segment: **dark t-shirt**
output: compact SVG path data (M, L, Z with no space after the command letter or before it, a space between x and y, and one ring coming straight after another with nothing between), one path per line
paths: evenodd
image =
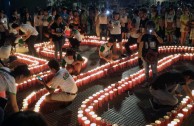
M51 30L53 30L57 33L63 33L64 29L64 25L63 24L59 24L59 26L55 21L51 26ZM52 38L54 41L62 39L63 36L61 35L62 36L53 35L52 33Z
M152 84L152 88L156 90L160 89L163 90L164 90L168 87L175 84L185 85L186 83L184 78L182 74L181 73L172 71L173 72L167 72L157 77L157 78Z
M146 18L147 19L143 20L141 18L139 28L141 32L143 32L142 29L145 29L147 21L150 19Z
M144 58L149 49L153 50L154 52L158 52L158 47L159 43L156 37L156 36L148 34L144 34L142 37L141 42L143 42L142 55Z

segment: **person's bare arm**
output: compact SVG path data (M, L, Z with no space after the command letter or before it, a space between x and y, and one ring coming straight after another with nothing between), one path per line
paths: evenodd
M182 85L183 89L185 92L192 100L194 103L194 97L192 95L190 88L189 89L188 85L183 85L183 87Z
M16 95L11 93L9 94L10 98L11 105L14 111L14 112L18 112L19 110L17 102Z

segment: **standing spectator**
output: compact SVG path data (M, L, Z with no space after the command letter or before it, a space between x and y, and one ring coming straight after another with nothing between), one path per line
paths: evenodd
M99 22L100 28L100 39L101 41L103 36L104 36L106 41L107 39L107 30L108 18L106 14L106 12L104 8L102 8L101 11L102 12L98 15L97 22Z
M100 37L100 29L99 20L97 20L99 15L99 12L97 7L95 10L95 21L94 25L95 25L96 36L99 37Z
M120 16L118 12L114 12L113 15L113 19L111 20L109 25L110 29L110 37L114 40L113 49L113 53L116 53L117 52L116 45L117 41L119 43L121 55L123 56L124 53L122 52L124 52L122 44L122 40L121 29L121 24L120 19L119 21Z
M149 65L151 65L151 67L153 75L153 79L155 79L157 75L157 66L158 58L157 60L158 56L158 45L161 43L163 43L163 41L157 34L155 30L155 23L152 21L148 21L146 24L145 32L137 39L139 39L138 41L142 43L143 46L142 51L142 56L144 60L146 80L148 83L149 79Z
M124 8L121 13L120 20L121 23L121 27L122 39L126 39L127 37L128 30L127 26L128 22L128 16Z
M176 27L175 34L177 43L180 43L180 39L181 35L180 28L181 22L180 21L180 17L182 13L182 11L179 7L176 12L175 19L176 23Z
M189 85L194 79L194 72L190 70L186 70L181 73L180 72L176 72L172 71L164 73L158 77L157 78L151 85L150 90L151 95L152 93L153 98L150 102L154 110L158 110L161 108L168 107L172 106L171 107L175 106L178 102L178 100L175 95L175 91L177 90L178 86L178 84L181 85L185 92L190 98L193 102L194 101L194 97L192 95L191 91L189 87Z
M67 8L65 7L64 6L61 16L63 18L64 22L67 22L68 20L69 15L67 13Z
M170 8L165 15L165 32L167 40L167 44L168 43L172 44L173 42L173 36L174 30L174 26L175 12L173 8Z
M76 9L73 13L73 23L76 28L77 26L77 30L80 25L80 18L79 14L77 10Z
M43 13L42 22L43 20L43 41L47 41L48 39L48 34L49 36L48 29L49 23L52 19L49 15L47 9L45 9Z
M38 34L39 32L38 39L41 43L43 39L43 19L42 21L43 16L43 12L44 11L40 10L38 12L34 17L34 26L38 32Z
M86 10L82 10L80 16L80 21L81 29L82 33L86 34L87 32L87 27L88 15Z
M79 75L82 67L82 65L84 62L84 60L81 55L77 53L73 50L72 49L68 49L66 52L66 54L63 59L62 62L62 67L65 67L70 74Z
M17 94L16 87L16 83L20 83L27 79L28 76L29 78L30 72L27 65L19 65L21 66L17 66L12 72L9 68L3 67L0 68L0 92L7 92L5 91L9 92L10 99L11 105L13 109L14 112L18 112L19 110L16 97L16 92ZM0 96L3 97L5 96Z
M194 46L194 16L193 14L190 22L191 24L190 25L191 29L190 34L190 39L192 43L192 46Z
M68 15L68 24L70 25L74 23L73 20L74 17L73 14L72 10L69 10L68 13L69 17Z
M38 33L36 29L30 25L28 24L22 24L20 25L16 24L12 24L12 28L15 29L19 32L20 29L24 34L20 37L22 37L23 41L25 41L28 46L29 52L31 55L36 56L37 56L36 49L35 51L34 43L35 43L38 36Z
M181 37L180 44L183 45L186 43L186 38L188 34L189 30L189 26L190 16L189 10L187 7L183 9L183 13L180 18L181 25L180 29L181 33Z
M76 84L73 78L66 69L62 68L60 70L60 66L59 63L55 60L50 60L48 63L49 68L50 68L52 73L55 74L51 81L44 85L49 92L50 94L46 96L46 99L44 99L48 102L56 101L65 102L70 102L74 100L77 95L78 89ZM55 93L54 90L58 88L62 89L61 90L61 92ZM61 19L63 18L59 16Z
M20 24L21 19L20 21L20 15L16 9L13 11L13 15L12 13L10 21L13 22L13 19L15 23Z
M0 47L4 45L5 41L8 31L8 21L7 17L1 9L0 11Z
M143 8L142 7L139 11L140 23L139 30L141 34L142 32L142 35L145 31L145 26L148 20L149 20L147 16L147 9ZM142 54L142 46L143 46L141 42L140 44L138 40L139 45L138 43L138 62L139 68L143 68L143 64L142 57L141 58Z
M30 12L26 12L24 16L23 21L24 24L28 24L32 26L33 22L33 20L30 14L28 13Z
M65 29L65 27L62 23L62 17L60 15L56 15L55 17L55 21L51 26L51 37L53 42L55 46L55 58L58 59L58 51L60 55L60 61L62 58L62 48L64 39L63 32Z

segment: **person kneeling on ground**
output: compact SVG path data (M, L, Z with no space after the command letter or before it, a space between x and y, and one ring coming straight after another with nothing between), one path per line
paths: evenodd
M68 49L66 52L66 54L63 59L62 62L62 67L66 67L66 68L70 74L74 74L76 75L80 73L82 66L82 65L84 62L84 60L81 55L77 53L73 50L72 49Z
M81 51L79 49L81 41L82 41L81 33L79 31L76 27L76 25L70 25L70 29L72 29L71 32L71 36L70 34L69 41L72 49L73 49L77 51Z
M156 110L160 108L171 107L175 106L178 102L178 100L175 96L175 92L178 87L178 85L182 85L183 90L185 91L186 95L188 95L193 102L194 100L194 96L193 98L192 93L189 87L188 86L194 79L194 72L190 70L186 70L181 73L179 72L174 72L174 71L163 73L162 75L158 76L156 80L152 83L150 89L150 93L152 94L153 98L150 102L154 110Z
M108 41L108 43L103 44L100 46L99 53L100 58L106 61L107 62L111 62L116 59L118 59L118 55L114 55L113 52L113 47L114 39L110 38Z
M60 66L58 62L54 59L48 62L48 65L52 73L54 73L54 76L51 81L46 84L44 84L45 88L49 91L50 94L46 96L46 99L44 99L48 102L56 101L65 102L70 102L74 100L77 95L77 93L78 89L76 84L73 78L66 69L62 68L60 70ZM59 87L61 90L61 92L57 93L54 92L55 89Z

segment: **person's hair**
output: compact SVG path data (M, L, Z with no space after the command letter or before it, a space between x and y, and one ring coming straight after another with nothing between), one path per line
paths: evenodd
M114 43L115 42L113 38L109 38L108 43Z
M52 59L48 62L48 66L52 69L52 68L56 70L57 72L60 68L60 66L57 60L53 59Z
M101 12L104 12L105 10L105 8L101 8Z
M15 67L13 71L12 70L10 74L14 77L17 77L22 75L26 77L30 76L30 70L29 70L27 65L25 64L20 64L22 65L17 65L19 66Z
M155 29L155 25L154 21L150 20L148 21L147 21L145 26L147 27L145 28L151 28Z
M145 8L141 8L139 11L143 12L145 15L147 13L147 9Z
M11 115L11 116L4 120L4 123L3 121L2 126L48 126L47 122L46 121L42 115L33 111L21 111L16 113L15 113Z
M11 27L14 29L18 27L19 27L19 25L15 23L13 23Z
M184 70L182 73L183 76L189 76L190 79L194 79L194 71L190 70Z
M8 62L9 63L10 63L16 60L17 60L17 56L13 55L11 55L10 57L9 55Z
M132 12L136 15L138 15L139 11L140 10L136 9Z
M75 51L72 49L67 49L66 54L66 56L74 56L75 55Z
M54 20L57 21L59 17L62 17L58 14L56 14Z

